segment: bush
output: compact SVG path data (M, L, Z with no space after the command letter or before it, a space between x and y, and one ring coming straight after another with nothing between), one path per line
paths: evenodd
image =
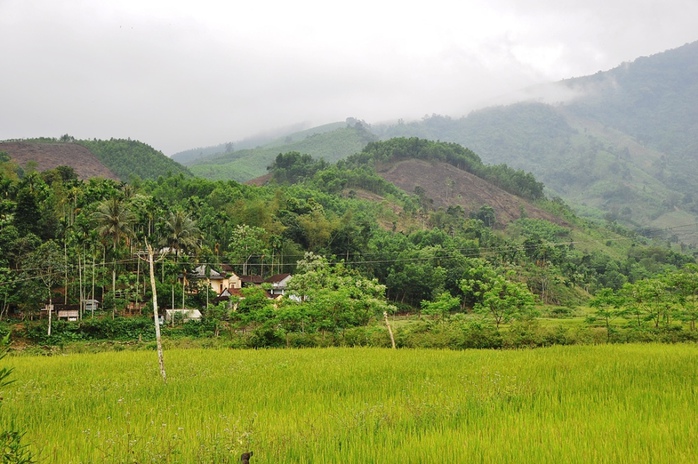
M45 320L37 322L25 322L23 335L31 341L38 344L59 345L69 342L80 341L111 340L128 340L143 339L150 340L154 338L154 329L152 319L143 317L133 318L117 318L106 317L102 318L88 318L77 322L57 321L52 322L52 336L47 335L48 324Z
M277 348L286 346L285 334L283 330L275 328L270 324L264 324L254 329L250 341L250 346L254 348Z
M508 348L512 348L533 347L542 346L543 342L543 338L541 333L539 321L532 318L525 319L513 321L510 325L509 329L504 336L504 346Z
M497 349L503 347L503 341L501 333L491 324L483 323L479 321L468 321L466 322L460 322L460 329L463 333L463 339L462 344L457 348L464 349L474 348L479 349Z

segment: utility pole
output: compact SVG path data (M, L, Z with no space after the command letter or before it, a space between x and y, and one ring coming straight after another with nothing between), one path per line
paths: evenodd
M165 383L167 382L164 360L164 356L162 347L157 298L156 282L154 272L154 252L151 245L146 241L146 245L148 256L150 281L153 297L153 313L155 328L157 349L159 366L160 373Z

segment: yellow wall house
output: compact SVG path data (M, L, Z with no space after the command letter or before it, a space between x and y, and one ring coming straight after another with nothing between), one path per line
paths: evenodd
M212 290L218 294L220 294L225 290L231 288L241 288L242 284L240 278L234 273L221 273L212 268L209 269L209 276L206 275L206 265L201 265L196 268L190 277L191 279L204 280L208 282Z

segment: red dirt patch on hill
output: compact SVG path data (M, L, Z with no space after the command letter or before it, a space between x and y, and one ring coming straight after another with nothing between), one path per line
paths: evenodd
M561 219L535 206L523 199L509 193L472 174L445 163L427 161L415 159L410 159L388 164L378 168L378 174L401 189L409 193L414 193L416 187L421 187L426 197L432 200L435 209L458 205L462 206L466 213L475 212L485 205L491 206L494 210L497 224L505 225L521 217L521 211L525 211L527 217L547 220L562 225L567 225Z
M81 180L97 177L119 180L119 178L85 147L74 143L45 143L23 142L1 142L0 147L0 152L5 152L10 156L11 160L21 167L25 167L28 161L36 162L38 171L50 170L62 165L72 167Z

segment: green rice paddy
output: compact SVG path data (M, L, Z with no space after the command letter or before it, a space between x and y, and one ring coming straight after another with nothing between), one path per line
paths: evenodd
M560 347L513 351L456 351L371 349L245 350L174 350L164 353L169 382L165 385L159 376L155 351L129 351L44 357L8 357L2 362L14 368L15 383L4 388L0 425L6 429L11 423L27 431L24 439L41 463L237 463L243 451L253 450L252 463L638 463L696 463L698 427L696 420L698 400L698 347L691 345L605 345Z

